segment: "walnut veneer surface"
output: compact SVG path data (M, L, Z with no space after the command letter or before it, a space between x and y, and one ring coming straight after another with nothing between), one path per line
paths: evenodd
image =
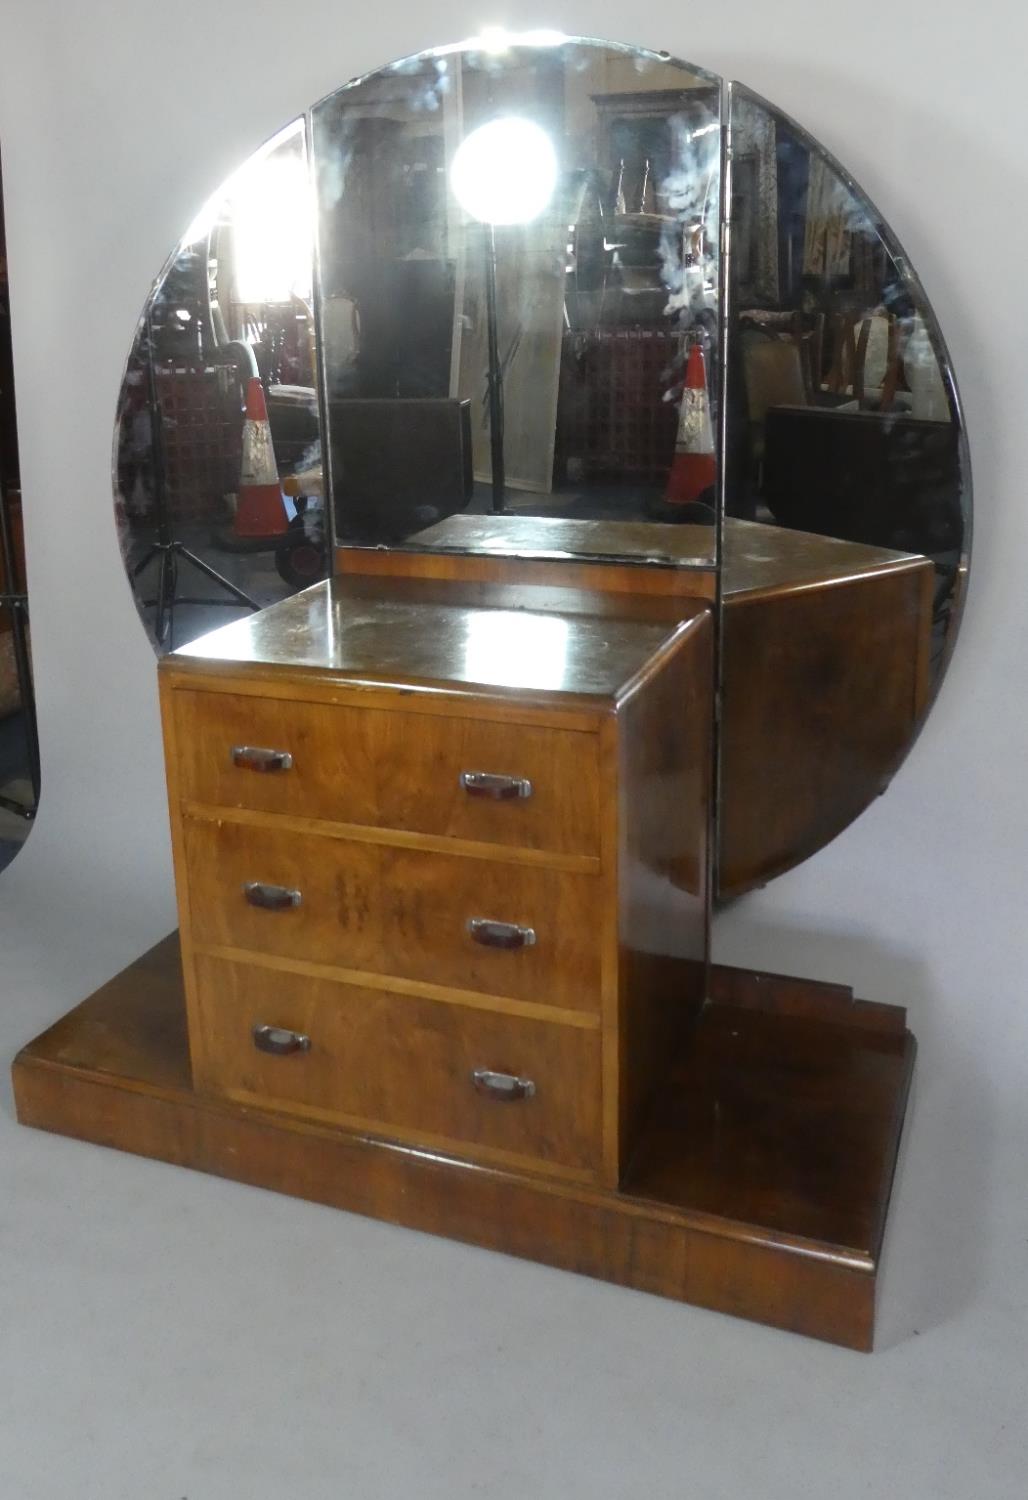
M576 1180L617 1183L653 1097L704 991L711 728L712 620L702 601L671 609L561 589L504 588L336 579L220 630L164 659L160 670L193 1079L201 1092ZM529 793L496 800L468 793L465 773L512 778ZM270 1026L306 1043L289 1056L269 1056L255 1048L257 1029ZM481 1084L482 1072L515 1081L525 1097L499 1097ZM274 753L278 770L254 770L254 753Z
M351 578L326 583L164 658L160 673L181 933L138 961L20 1053L12 1072L21 1121L392 1220L864 1349L871 1347L879 1256L914 1051L900 1008L859 1003L842 987L708 966L707 947L713 627L705 601L510 584ZM499 777L503 799L468 795L464 771ZM819 585L749 596L820 600ZM837 600L856 580L826 590Z

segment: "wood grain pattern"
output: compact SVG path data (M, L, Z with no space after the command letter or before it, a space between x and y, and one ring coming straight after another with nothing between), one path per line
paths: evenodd
M880 1248L885 1209L913 1060L913 1040L902 1025L891 1034L857 1026L826 1024L772 1014L757 1005L748 1008L711 1006L704 1013L690 1046L676 1063L669 1083L649 1124L645 1151L636 1155L622 1188L630 1194L691 1204L705 1212L759 1223L773 1230L801 1234L875 1260ZM684 1141L703 1143L698 1149L681 1150Z
M451 718L469 715L482 722L597 733L597 715L604 711L607 700L593 695L556 700L533 694L474 685L375 679L369 676L356 681L312 665L250 663L243 665L215 658L191 661L174 654L163 657L158 664L159 675L171 690L210 694L226 692L253 700L274 699L424 716Z
M580 873L597 874L600 869L600 855L553 852L512 845L489 843L397 829L334 822L330 820L290 816L277 813L272 815L276 827L289 830L302 837L312 834L346 840L425 850L432 852L546 867ZM181 804L185 817L208 818L215 814L221 821L257 827L267 826L269 814L239 808L215 807L186 800Z
M200 956L197 962L202 1024L198 1086L241 1102L290 1111L452 1151L533 1165L533 1160L591 1175L597 1165L600 1149L599 1037L597 1032L296 975ZM470 1075L479 1067L530 1079L536 1087L533 1097L511 1102L485 1098L476 1091ZM268 1056L254 1048L251 1029L262 1023L308 1035L310 1050L285 1057Z
M413 995L440 1003L487 1010L500 1014L519 1016L588 1029L600 1029L602 1022L598 1011L578 1010L462 989L398 976L351 969L301 958L282 957L266 952L209 945L202 950L206 956L262 968L285 974L346 983L364 989L387 990L395 994Z
M598 1009L600 976L594 912L598 897L596 877L310 835L303 839L270 823L263 828L217 821L216 817L185 820L188 903L195 943L315 960L322 963L576 1009ZM466 928L472 917L516 924L535 931L535 945L512 951L480 946ZM251 880L301 891L301 905L285 911L261 910L247 903L242 887Z
M179 774L183 798L200 803L414 832L529 849L597 855L598 849L598 774L595 735L453 717L416 718L408 714L225 693L216 695L183 691L174 695L176 738L181 747ZM470 797L459 781L464 771L482 771L528 778L532 795L501 803ZM285 749L294 761L288 770L265 775L233 766L230 748L240 744Z
M649 987L662 986L661 1009L674 983L702 971L706 938L702 912L708 802L695 794L709 772L690 737L710 723L710 618L706 606L633 600L614 608L603 595L548 589L461 588L420 581L378 590L364 584L318 588L166 660L161 672L170 753L176 761L172 792L191 1027L198 1079L210 1084L210 960L248 965L290 983L340 983L442 1005L592 1029L602 1054L602 1181L616 1185L632 1145L620 1104L637 1065L645 1075L658 1066L659 1045L648 1032ZM497 700L495 658L519 646L533 619L561 634L556 661L528 663L529 692ZM533 797L495 804L465 797L458 779L468 769L529 777ZM471 917L532 929L537 942L512 952L479 945L466 928ZM425 680L379 681L401 663L402 646L436 622L442 633L420 647ZM289 754L289 769L261 774L234 766L230 748L241 743ZM270 911L244 898L248 882L300 894L299 903ZM470 647L487 621L486 693L466 683ZM624 882L643 871L654 890L636 897L623 931ZM662 717L695 692L691 713L665 735ZM645 728L648 746L617 730L622 713ZM675 957L663 967L652 950L662 947ZM641 993L629 995L628 965ZM623 1010L638 1007L630 1031Z
M899 1036L905 1029L905 1015L902 1009L894 1005L858 1000L849 986L721 965L711 965L709 992L710 1000L719 1006L755 1009L778 1016L850 1027L859 1027Z
M914 737L923 710L931 616L925 581L933 572L927 561L826 585L728 598L723 619L721 774L719 893L736 896L802 861L840 833L888 784Z
M170 675L158 673L158 684L169 810L169 820L178 913L183 987L187 1018L187 1034L196 1037L199 1033L199 1027L192 927L187 895L189 875L182 812L182 788L178 777L184 748L180 741L173 706L173 680Z
M641 1142L625 1188L608 1190L395 1146L373 1136L202 1096L191 1088L176 940L174 936L119 975L20 1053L13 1070L17 1114L21 1122L515 1254L860 1349L871 1348L876 1276L913 1055L913 1041L900 1025L869 1036L864 1026L806 1021L776 1015L755 1002L776 996L774 984L759 985L754 1006L713 1007L669 1079L661 1109ZM827 986L826 1005L846 1016L836 986ZM746 984L737 972L730 985L741 996Z

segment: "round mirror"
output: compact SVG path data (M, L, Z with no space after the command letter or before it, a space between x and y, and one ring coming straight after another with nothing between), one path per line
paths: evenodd
M748 91L660 53L551 35L494 36L408 58L337 89L272 139L226 183L191 224L148 299L128 362L116 433L116 500L126 562L149 633L160 651L334 572L402 572L510 579L509 566L567 565L557 582L588 585L584 564L627 565L642 592L720 601L718 892L728 898L773 878L835 837L888 783L925 718L955 639L968 566L971 489L966 443L946 347L924 292L892 233L841 166L796 124Z

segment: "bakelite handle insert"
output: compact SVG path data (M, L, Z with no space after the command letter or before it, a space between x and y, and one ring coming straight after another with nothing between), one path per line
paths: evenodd
M532 795L532 784L528 779L477 771L461 772L460 784L469 796L499 801L527 798Z
M280 1057L309 1051L311 1044L309 1036L287 1029L264 1024L255 1024L252 1030L252 1039L256 1049L267 1054Z
M467 929L473 941L483 946L505 950L516 950L535 945L537 940L534 929L515 924L480 918L470 918L467 923Z
M475 1088L480 1094L499 1102L515 1102L533 1097L536 1091L535 1083L530 1079L481 1068L473 1070L472 1079Z
M303 899L300 890L259 882L248 882L242 887L245 900L252 906L263 910L278 911L299 907Z
M248 746L234 746L231 751L231 762L237 768L264 773L282 772L290 769L293 765L293 757L289 752L267 748Z

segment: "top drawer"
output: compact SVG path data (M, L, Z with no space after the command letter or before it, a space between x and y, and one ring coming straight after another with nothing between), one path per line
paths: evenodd
M596 855L599 851L598 737L590 732L223 693L174 689L170 697L182 798L188 801L444 836L554 852ZM268 758L233 755L240 748L283 753L273 769L256 769L244 763Z

